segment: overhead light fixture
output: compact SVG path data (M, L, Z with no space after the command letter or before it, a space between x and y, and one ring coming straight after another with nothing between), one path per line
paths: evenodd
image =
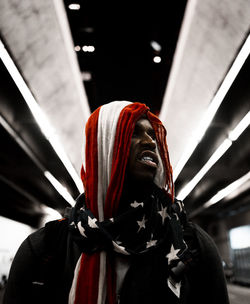
M16 132L0 114L0 123L2 126L11 136L21 148L30 158L39 169L43 172L45 176L52 185L58 192L66 201L73 206L75 202L73 198L65 187L48 171L46 170L44 166L32 151L23 140ZM16 185L12 185L13 188L18 189L19 192L21 192L21 190L19 190ZM30 201L34 201L34 197L30 197ZM27 194L24 195L27 197Z
M81 73L82 77L83 82L84 81L88 81L92 80L92 76L91 72L85 71Z
M211 199L201 206L193 211L189 214L189 217L192 218L198 215L211 206L214 205L223 199L228 200L232 199L237 195L248 189L249 189L250 183L250 172L249 172L223 189L217 192Z
M154 56L153 61L156 63L160 63L161 61L161 57L159 56Z
M56 135L56 131L54 129L50 124L46 116L37 102L31 92L17 68L12 59L5 48L1 40L0 41L0 57L15 83L32 113L38 125L64 165L67 170L71 176L80 192L84 191L83 190L83 186L81 180L68 157L60 142Z
M230 184L226 187L223 189L219 191L207 202L203 205L205 209L215 204L229 195L245 183L249 180L250 180L250 170L249 172L237 180Z
M157 52L160 52L162 48L160 44L157 42L153 40L150 42L151 47Z
M94 28L90 26L86 27L84 27L83 30L84 31L88 33L93 33L94 32Z
M94 52L95 51L95 47L91 45L84 45L82 48L83 51L86 52Z
M234 61L217 92L211 102L196 132L193 136L187 148L180 159L175 168L173 174L174 181L176 180L183 168L195 149L202 138L215 115L217 111L224 99L231 86L238 74L243 65L250 53L250 36L249 34L246 40Z
M225 139L221 145L220 145L207 162L201 169L186 186L182 189L181 190L177 196L178 199L183 200L185 199L198 183L208 171L222 156L229 148L232 144L233 140L231 139L232 137L235 141L239 137L250 124L250 110L237 125L230 133L229 131L229 137Z
M229 132L229 136L228 136L230 140L235 141L238 139L238 138L250 124L250 110L244 117L233 131Z
M45 176L50 182L62 197L72 206L76 205L75 204L75 201L68 191L67 188L62 185L49 171L45 171L44 174Z
M77 44L74 48L76 52L79 52L81 49L82 48L78 45Z
M80 4L76 3L72 3L68 5L69 9L72 10L79 10L80 8Z
M179 193L177 196L178 199L183 200L185 199L198 183L209 170L221 157L228 149L231 145L232 143L229 139L225 139L223 143L221 144L210 158L208 161L202 168L193 178Z

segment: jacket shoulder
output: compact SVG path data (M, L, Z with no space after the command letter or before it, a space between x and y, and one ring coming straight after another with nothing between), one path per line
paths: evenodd
M31 234L27 239L27 242L29 242L31 248L36 256L42 256L49 253L55 252L59 250L58 246L61 247L60 243L64 243L64 241L66 241L68 234L68 221L67 219L63 219L61 220L57 220L48 222L44 227Z
M229 303L226 282L222 265L222 260L216 245L210 235L202 229L199 225L192 223L188 223L186 231L184 233L184 240L186 235L188 246L191 241L191 250L193 245L198 251L198 258L196 266L190 278L191 283L193 292L192 293L193 298L192 302L196 303L195 297L199 297L203 295L207 295L203 303L220 303L227 304Z

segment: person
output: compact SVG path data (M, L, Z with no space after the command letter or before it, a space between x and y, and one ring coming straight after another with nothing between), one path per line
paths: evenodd
M18 250L12 265L5 294L4 303L86 303L90 304L101 303L139 304L156 303L210 303L228 303L227 289L221 261L214 242L200 227L190 222L187 218L183 203L174 198L174 186L166 139L166 130L161 122L149 109L145 104L125 101L114 101L100 107L92 113L85 126L85 153L81 174L85 191L77 198L75 206L67 211L63 219L50 222L27 238Z

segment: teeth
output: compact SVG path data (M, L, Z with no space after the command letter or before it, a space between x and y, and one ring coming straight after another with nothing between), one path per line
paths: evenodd
M153 162L153 159L151 157L145 156L141 158L143 159L141 160L145 161L149 161Z

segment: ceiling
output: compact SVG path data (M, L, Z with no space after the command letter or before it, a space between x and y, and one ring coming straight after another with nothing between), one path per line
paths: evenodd
M113 100L127 100L145 102L153 112L159 114L176 45L187 1L183 0L173 3L167 4L163 1L154 1L154 5L144 3L142 7L136 7L132 0L123 2L111 1L105 2L105 6L99 6L99 1L77 1L81 6L81 10L72 10L68 7L73 1L66 0L64 2L75 46L94 46L96 51L92 52L77 51L77 56L83 77L88 76L92 79L83 81L88 98L91 111L95 110L98 106ZM162 58L160 63L154 63L153 58L158 55ZM160 49L155 49L151 46L152 42L157 42ZM103 13L97 13L97 6L99 10Z
M154 5L150 4L135 8L134 2L106 2L103 7L96 1L77 1L81 6L80 10L69 10L70 1L65 0L63 9L69 26L69 35L73 42L71 46L78 66L82 88L86 95L90 113L102 104L114 100L127 100L145 102L156 115L160 115L168 94L166 94L176 62L176 52L187 2L183 1L167 4L162 1L154 1ZM68 190L72 197L76 198L80 191L67 169L38 125L24 99L2 62L0 62L1 85L0 90L0 130L1 138L0 185L2 196L0 215L25 223L33 227L39 227L42 219L46 213L46 206L55 209L61 213L70 204L55 188L45 174L48 170ZM250 187L246 187L236 196L229 200L224 199L210 208L202 208L207 201L220 190L250 171L250 129L249 126L186 197L184 201L189 213L204 222L234 213L246 211L249 207ZM36 62L32 65L28 64L31 57L22 61L22 57L12 45L7 35L16 36L14 32L0 24L1 38L40 104L44 106L41 94L46 78L51 80L51 87L46 84L45 92L51 89L51 95L42 94L46 103L45 111L58 128L63 125L64 130L58 131L66 143L70 142L71 146L66 146L66 151L71 158L75 150L79 151L78 144L82 135L82 118L77 117L80 110L73 107L74 92L70 87L65 94L65 89L73 78L69 68L65 68L63 59L57 67L61 69L58 78L46 76L44 66L39 61L40 73L37 72ZM208 128L204 136L180 173L176 181L176 195L194 177L221 143L250 109L250 91L249 84L250 58L248 57ZM214 91L210 89L210 101L218 89L245 39L247 32L245 28L239 39L240 43L236 45L214 85ZM178 107L175 111L182 112L183 119L180 124L184 129L193 118L188 110L195 114L195 106L183 111ZM59 102L68 95L61 108L57 103L48 103L58 95ZM59 55L53 49L53 58L45 68L51 68ZM82 46L94 46L94 52L83 52ZM81 122L78 126L68 127L72 120ZM37 6L36 16L46 8ZM171 138L170 157L175 144ZM156 55L162 59L159 63L153 62ZM68 72L67 80L58 81ZM184 54L191 60L190 52L186 51ZM68 105L64 112L60 112L63 105ZM88 111L85 106L83 115L88 116ZM210 78L206 78L207 86L211 85ZM74 50L75 46L81 46L81 51ZM50 30L56 38L54 27ZM49 28L43 31L49 36ZM185 101L182 96L183 107L185 110ZM171 126L166 128L171 135ZM210 75L212 79L218 77L214 74ZM72 161L79 171L79 165ZM39 76L35 77L34 68ZM175 119L173 114L168 120ZM42 76L35 84L36 78ZM74 159L81 157L75 154ZM190 95L194 89L190 87ZM175 109L170 102L169 107ZM74 109L73 113L65 114ZM177 134L176 141L180 140Z

